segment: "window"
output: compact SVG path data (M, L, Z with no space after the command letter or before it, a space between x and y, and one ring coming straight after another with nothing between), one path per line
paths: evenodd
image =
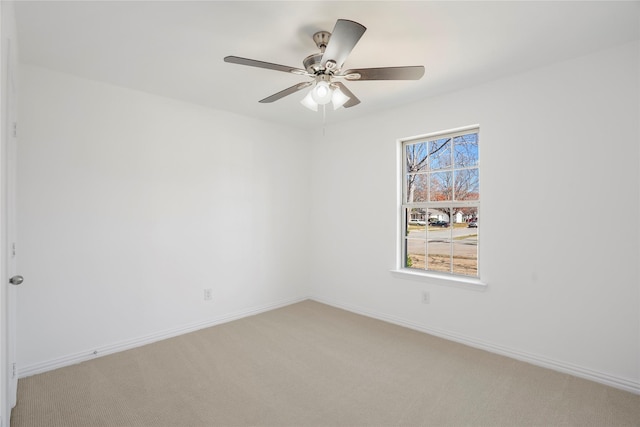
M402 194L401 267L415 271L426 271L475 278L479 277L478 259L479 215L480 198L479 185L479 128L475 126L401 141L403 190Z

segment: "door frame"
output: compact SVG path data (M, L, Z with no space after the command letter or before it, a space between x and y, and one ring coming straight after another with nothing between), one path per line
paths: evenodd
M12 52L14 48L12 40L8 38L7 61L7 78L5 96L7 107L6 113L8 125L6 130L7 138L6 154L7 158L6 169L6 201L7 237L6 243L7 273L8 278L18 274L17 267L17 219L16 212L17 154L17 104L16 100L17 90L14 64L16 59ZM13 408L16 404L17 396L17 384L18 378L16 356L16 327L17 315L16 311L17 287L7 283L7 312L6 316L7 326L6 346L7 350L7 396L9 408Z
M17 90L13 90L11 102L7 99L12 89L17 89L15 84L17 60L16 31L14 1L0 1L0 97L1 101L0 106L0 242L0 312L0 427L9 426L11 411L16 402L17 369L15 368L15 298L10 298L16 293L14 287L9 284L9 277L15 273L15 257L13 257L13 248L15 233L15 194L16 150L15 126L17 114ZM14 329L10 334L9 328Z

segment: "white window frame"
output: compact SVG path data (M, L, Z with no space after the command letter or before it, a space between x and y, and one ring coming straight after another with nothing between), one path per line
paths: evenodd
M397 277L417 281L422 281L468 288L476 290L483 290L487 285L481 280L480 263L480 242L478 248L477 277L431 270L426 270L405 267L406 253L405 237L406 229L406 224L404 220L404 212L406 208L423 207L427 210L427 205L432 208L437 206L448 207L460 207L469 206L477 208L477 214L480 219L480 209L481 195L478 200L468 201L422 202L406 203L407 182L406 178L407 174L405 158L405 144L413 142L421 142L436 139L443 136L452 137L463 135L470 133L477 133L480 137L480 126L476 124L468 126L421 135L397 139L397 150L398 166L397 170L398 184L398 206L397 227L398 233L397 240L397 260L396 267L391 273ZM477 168L480 175L480 160L478 160ZM478 228L478 238L481 232ZM478 144L478 150L482 150Z

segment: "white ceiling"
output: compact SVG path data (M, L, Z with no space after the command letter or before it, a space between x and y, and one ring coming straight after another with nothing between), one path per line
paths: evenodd
M309 111L299 103L306 91L302 91L270 104L259 104L258 100L307 79L293 74L225 63L223 57L233 55L301 68L303 58L318 51L311 37L314 32L321 30L331 31L338 18L354 20L368 27L366 32L345 63L347 68L424 65L427 73L420 81L366 81L345 83L363 102L355 107L325 113L327 123L354 118L380 110L499 78L637 39L640 33L640 2L587 1L547 2L538 1L464 2L403 1L255 1L103 1L19 1L16 5L19 51L22 62L231 112L309 129L322 126L322 113Z

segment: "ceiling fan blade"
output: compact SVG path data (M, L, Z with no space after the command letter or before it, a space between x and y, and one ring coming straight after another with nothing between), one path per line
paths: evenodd
M271 63L267 62L244 58L235 56L228 56L224 58L224 62L267 69L291 73L299 75L309 75L306 71L298 68L276 64Z
M339 87L340 90L346 95L350 98L344 105L343 103L343 108L348 108L356 105L360 103L361 102L343 83L339 82L334 82L331 84L334 84Z
M404 67L391 67L373 68L353 69L347 70L339 74L336 74L336 77L343 77L348 80L352 81L361 80L419 80L424 75L425 71L424 66L408 66Z
M366 30L366 27L354 21L339 19L336 23L321 61L321 66L326 66L327 61L331 61L335 62L335 68L341 68L346 59Z
M261 103L270 103L292 94L305 88L311 86L314 82L303 82L290 87L272 95L259 101Z

